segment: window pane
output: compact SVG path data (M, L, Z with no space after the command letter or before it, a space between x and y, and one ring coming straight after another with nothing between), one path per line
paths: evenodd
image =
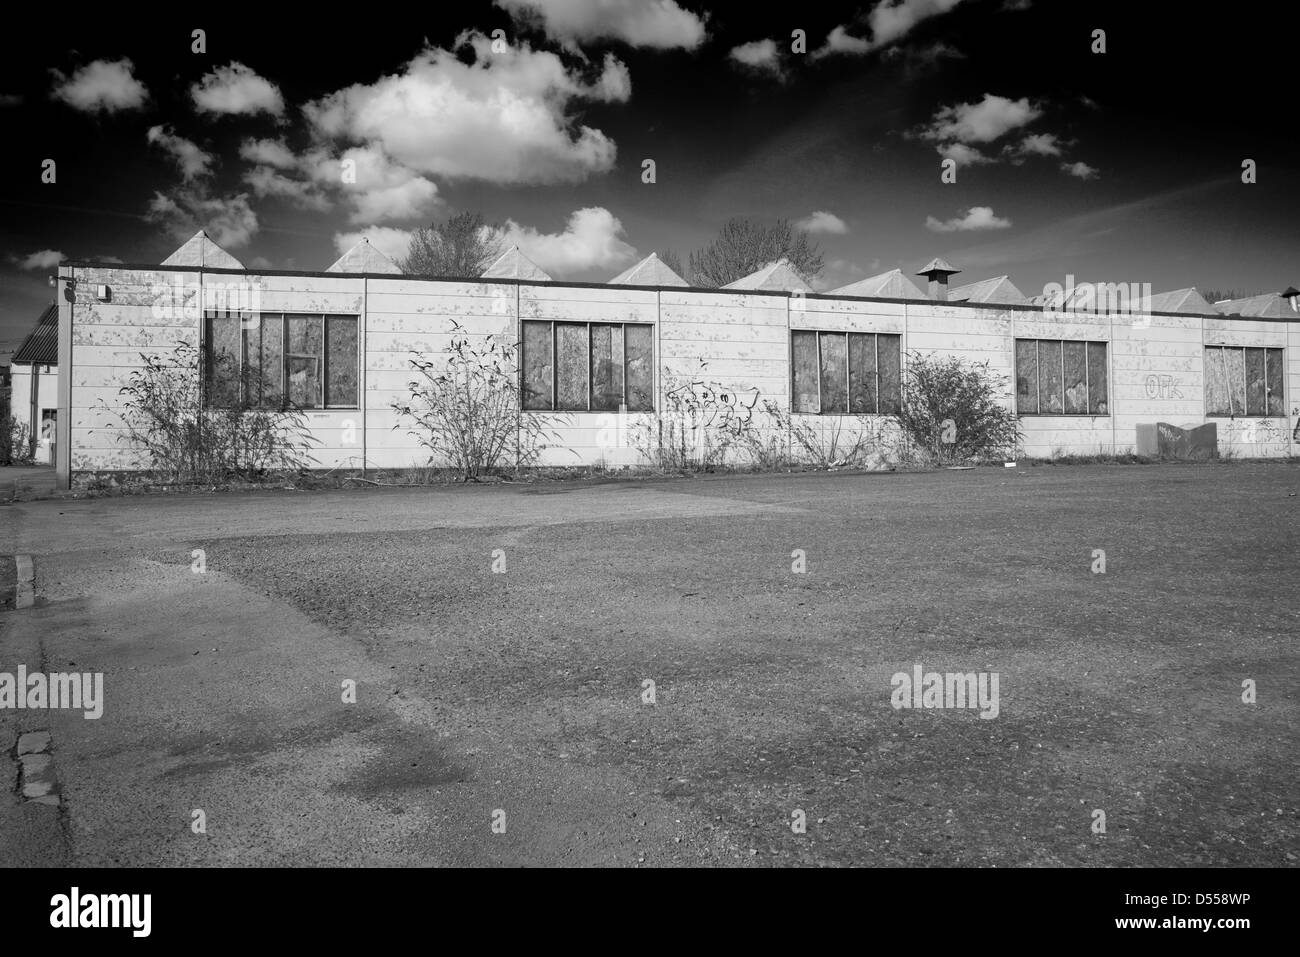
M793 411L798 412L815 413L820 409L817 388L817 338L815 332L795 331L792 335L793 369Z
M1262 416L1266 414L1267 405L1266 400L1264 350L1256 348L1244 349L1245 355L1246 399L1246 413L1251 416Z
M1283 349L1267 349L1266 354L1266 372L1268 393L1267 398L1267 416L1285 416L1284 397L1284 382L1282 370Z
M654 391L653 360L654 326L646 324L624 325L626 369L625 378L626 405L629 411L652 411L654 407Z
M327 404L333 406L358 406L357 320L353 317L327 316L326 321L327 351L328 364L326 384L327 392Z
M856 414L871 414L878 412L877 399L875 336L870 334L849 333L849 394L850 412Z
M558 410L573 411L586 411L588 407L588 328L586 324L556 323L555 328L556 335L557 395L556 406Z
M1232 415L1244 415L1245 377L1245 368L1243 350L1238 348L1226 348L1221 350L1226 369L1228 387L1229 411Z
M618 411L623 399L623 380L624 368L623 345L623 330L622 325L592 324L590 328L591 350L591 410L596 411Z
M208 316L206 320L204 361L205 365L205 394L207 406L229 408L239 403L239 350L240 320L234 316Z
M1061 373L1062 345L1061 341L1038 340L1039 355L1038 363L1039 369L1039 411L1044 414L1060 414L1063 409L1063 397L1061 385Z
M1222 347L1205 347L1204 354L1205 397L1207 415L1230 415L1227 369Z
M847 347L845 334L821 333L819 337L820 342L821 408L822 413L847 413Z
M1094 415L1108 415L1108 389L1107 344L1099 342L1091 342L1087 344L1089 412Z
M552 331L550 322L524 321L523 326L522 358L523 382L522 408L526 410L551 410L553 399Z
M879 411L883 414L892 414L901 411L902 406L901 389L901 335L877 335L877 350L880 380L879 385Z
M1035 340L1017 339L1015 345L1015 366L1017 398L1017 413L1022 414L1037 414L1038 408L1037 349Z
M289 316L288 321L288 341L286 351L289 403L297 408L318 408L321 404L321 368L323 364L322 321L321 316Z
M1065 413L1070 414L1087 414L1088 395L1085 362L1086 344L1082 342L1063 342Z
M280 407L283 403L283 317L278 315L262 315L259 320L244 329L245 400L251 405L266 407Z

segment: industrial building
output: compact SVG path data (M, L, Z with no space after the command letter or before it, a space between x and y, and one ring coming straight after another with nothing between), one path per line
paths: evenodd
M643 456L625 437L635 429L654 428L674 391L701 381L715 385L778 444L781 428L761 416L768 401L818 428L885 425L898 404L901 378L910 353L954 355L979 363L1007 381L1005 401L1019 413L1023 456L1135 451L1140 426L1216 424L1219 451L1245 457L1294 455L1300 375L1300 314L1296 290L1211 305L1194 288L1138 297L1069 284L1054 296L1026 298L1007 276L951 285L958 269L938 259L917 270L922 286L899 270L817 294L783 260L719 289L692 288L653 254L607 283L560 283L512 247L480 277L456 279L407 276L365 240L322 273L249 270L200 231L159 266L67 261L59 267L57 465L62 483L96 473L148 467L114 421L121 388L147 355L163 355L182 342L237 358L242 373L255 372L261 401L304 409L319 468L403 468L428 459L392 406L409 399L410 358L445 356L457 329L481 342L489 336L519 346L519 407L553 434L539 465L635 464ZM205 402L226 402L237 382L205 382Z

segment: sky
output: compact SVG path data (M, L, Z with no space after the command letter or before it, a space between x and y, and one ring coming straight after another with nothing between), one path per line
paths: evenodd
M398 256L411 229L462 211L480 212L558 280L605 281L652 251L699 249L728 218L788 219L822 244L826 266L813 285L823 291L899 267L910 275L936 255L962 270L954 284L1007 274L1030 297L1050 283L1098 281L1265 292L1300 283L1300 159L1293 98L1295 70L1268 5L1244 2L1210 16L1169 16L1172 5L1038 0L901 0L768 6L663 0L488 0L426 5L423 11L321 14L301 22L251 23L247 11L118 15L79 14L49 30L7 30L0 43L0 353L15 348L51 297L48 279L61 259L158 263L200 227L251 269L323 270L362 235Z

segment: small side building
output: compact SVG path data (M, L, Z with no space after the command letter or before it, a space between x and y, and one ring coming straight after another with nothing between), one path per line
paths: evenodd
M33 330L22 343L11 359L10 407L15 428L29 444L34 460L42 464L55 464L58 409L58 308L51 303L41 314Z

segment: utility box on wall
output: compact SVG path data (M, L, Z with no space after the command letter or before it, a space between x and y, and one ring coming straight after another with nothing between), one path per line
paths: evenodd
M1159 459L1199 460L1218 458L1217 423L1210 423L1190 428L1183 428L1166 423L1138 424L1136 428L1136 453L1141 456Z

